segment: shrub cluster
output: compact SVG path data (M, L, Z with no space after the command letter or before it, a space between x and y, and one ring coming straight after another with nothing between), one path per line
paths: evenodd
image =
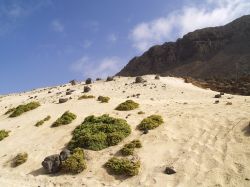
M4 130L0 130L0 141L9 136L9 131Z
M164 122L162 117L159 115L152 115L142 120L140 124L138 125L138 129L141 130L150 130L155 128L162 124Z
M41 120L36 123L35 126L38 127L44 124L44 122L50 120L51 116L48 115L48 116Z
M38 102L31 102L29 103L24 105L20 105L17 107L9 110L12 110L10 111L6 111L10 113L12 114L8 117L15 117L19 116L24 113L34 109L40 106L40 103Z
M68 111L67 111L51 125L53 126L51 127L58 127L58 126L70 124L75 118L76 120L76 115Z
M78 100L87 99L95 98L95 96L91 95L87 95L85 94L81 96L78 98Z
M71 155L64 161L62 161L62 170L65 172L75 174L81 173L83 170L87 168L86 162L85 161L85 157L83 149L79 148L75 148L77 149L74 149Z
M139 104L135 102L132 100L128 100L118 105L115 109L121 111L127 111L135 109L139 107Z
M132 176L138 175L140 166L140 161L133 161L126 158L120 158L114 157L107 161L104 166L111 172L115 174L115 175L119 175Z
M26 162L28 158L28 155L25 151L24 153L20 153L16 155L16 156L13 160L13 164L12 162L13 167L16 167Z
M120 151L123 156L133 155L134 153L135 148L141 148L142 146L141 142L139 141L141 140L136 140L138 139L134 140L129 143L124 145L124 146Z
M73 131L73 136L71 140L68 145L69 149L72 150L75 148L80 147L87 149L98 151L108 147L116 145L120 142L131 133L131 129L130 127L125 120L117 118L110 117L110 116L106 114L98 117L96 117L92 115L85 118L84 122Z
M146 113L142 111L139 111L138 113L139 115L144 114Z
M15 108L12 108L8 109L5 113L5 115L9 114L13 112L14 112Z
M110 99L109 97L99 96L97 100L101 102L102 103L108 103Z

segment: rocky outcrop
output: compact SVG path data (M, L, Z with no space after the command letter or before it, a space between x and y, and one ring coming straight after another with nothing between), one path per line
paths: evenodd
M151 74L182 76L186 76L203 79L208 78L215 78L232 79L250 74L250 15L246 15L224 26L201 29L187 34L175 42L168 42L161 45L157 45L152 47L146 52L142 56L133 58L117 75L122 76L135 76Z

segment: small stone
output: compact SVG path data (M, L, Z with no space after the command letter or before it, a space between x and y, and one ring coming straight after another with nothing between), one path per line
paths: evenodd
M164 173L168 175L171 175L176 173L177 172L173 169L169 167L166 167Z
M92 83L92 79L91 78L87 78L85 82L87 84L91 84Z
M221 98L221 95L219 94L217 94L213 97L216 98Z
M90 87L86 86L84 86L84 92L88 92L92 89Z
M59 101L59 103L64 103L68 101L68 98L60 98Z

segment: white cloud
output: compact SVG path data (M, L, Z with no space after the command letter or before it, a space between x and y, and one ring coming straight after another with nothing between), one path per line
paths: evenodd
M114 34L110 34L107 38L108 41L112 43L115 43L117 40L117 36Z
M134 27L130 34L131 40L132 38L133 46L140 51L143 51L153 45L172 40L176 39L177 37L181 37L188 32L205 27L223 25L243 15L250 13L250 0L207 0L201 5L194 5L184 6L181 10L173 12L163 17L158 18L149 22L140 23Z
M110 57L106 57L102 59L93 59L87 56L84 56L78 60L74 63L72 64L71 69L76 72L80 73L84 76L82 77L90 77L95 78L100 77L105 78L103 77L111 76L118 72L120 70L124 63L119 57L114 57L116 56Z
M56 32L63 32L64 30L64 25L58 20L53 20L51 24L52 29Z

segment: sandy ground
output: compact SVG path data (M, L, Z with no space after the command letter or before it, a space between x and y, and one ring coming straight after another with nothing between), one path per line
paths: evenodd
M89 186L93 187L106 186L141 186L150 187L155 186L164 187L181 186L231 187L250 186L250 130L248 126L250 119L250 97L225 94L219 99L213 98L216 93L210 90L206 90L184 83L182 79L167 77L155 81L153 76L144 76L147 81L147 87L142 84L131 84L135 78L118 78L114 81L110 82L99 81L92 84L91 94L97 97L101 95L111 97L110 102L105 104L99 103L96 99L82 100L76 100L82 93L84 84L59 86L58 87L39 89L24 93L1 96L0 101L0 129L11 130L10 136L0 142L0 186L6 187L11 186ZM131 135L118 145L99 151L86 151L88 158L87 162L88 168L79 175L48 175L44 173L41 163L46 156L59 153L65 146L71 138L71 132L77 126L89 115L100 115L106 113L116 117L120 117L125 119L127 115L131 114L126 120L131 126L133 130ZM126 143L136 138L142 141L143 147L136 152L136 156L140 158L142 164L139 175L128 179L123 179L109 175L103 167L104 163L116 153ZM159 114L163 116L165 123L156 129L143 136L136 128L142 119L152 114ZM40 102L43 106L15 118L9 118L4 114L8 108L35 100ZM129 112L113 110L117 105L127 99L127 97L137 93L141 94L139 98L131 98L140 104L140 108ZM77 119L71 124L51 129L50 125L67 110L77 114ZM27 162L15 168L11 167L10 161L18 152L27 152L29 157ZM33 126L37 121L47 116L51 115L51 119L42 126L38 127ZM167 165L173 167L177 173L173 175L164 175L164 170ZM69 101L63 104L58 104L58 98L63 97L73 97ZM68 88L76 90L71 96L64 96ZM138 115L137 111L145 111L144 115ZM37 96L37 99L29 99L29 96ZM214 100L220 100L219 104L214 104ZM226 102L232 102L232 105L226 105ZM57 94L62 91L61 95Z

